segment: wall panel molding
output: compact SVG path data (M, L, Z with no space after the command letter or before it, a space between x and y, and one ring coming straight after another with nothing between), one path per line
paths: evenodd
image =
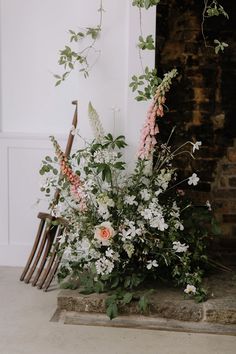
M5 134L1 133L0 136L0 265L20 266L24 265L34 240L35 234L37 230L38 222L37 215L39 211L47 211L48 202L44 201L37 205L37 199L40 198L40 176L38 172L40 167L42 158L46 155L53 153L52 145L47 136L23 134ZM62 146L65 145L66 137L60 136L59 140Z

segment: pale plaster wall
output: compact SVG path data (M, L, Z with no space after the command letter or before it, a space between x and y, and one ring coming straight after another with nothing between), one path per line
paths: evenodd
M136 43L139 32L139 14L137 9L131 6L132 0L103 0L105 10L102 35L96 46L101 50L101 55L87 80L75 71L67 81L55 89L53 73L60 73L60 68L57 64L58 52L68 42L68 29L78 29L82 27L93 26L98 23L99 15L97 11L100 0L46 0L0 0L1 17L0 40L1 51L0 60L0 101L1 105L0 128L0 264L17 265L24 264L27 253L33 241L38 222L36 218L38 210L46 211L34 206L38 196L40 180L38 170L42 158L51 148L48 142L48 135L67 135L71 125L73 110L71 100L79 99L79 123L80 133L87 139L92 136L87 119L87 105L90 99L101 116L107 131L125 134L130 145L126 158L132 162L137 149L139 132L145 118L147 103L136 103L128 87L131 76L141 71ZM142 19L144 34L155 33L155 9L151 9L144 14ZM144 55L144 65L154 66L154 52ZM114 118L114 106L117 110Z

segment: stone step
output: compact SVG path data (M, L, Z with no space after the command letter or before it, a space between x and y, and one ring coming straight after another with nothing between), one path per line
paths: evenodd
M143 316L139 315L119 316L111 321L107 316L103 314L91 313L82 313L66 311L57 312L57 313L52 320L68 325L98 326L109 327L117 327L141 329L172 331L180 332L197 333L217 334L224 335L236 335L236 325L227 325L204 322L197 322L181 321L156 317L151 317Z
M153 326L159 329L160 325L163 324L163 329L169 326L180 330L185 328L190 331L207 331L206 333L220 333L224 328L230 333L236 335L236 271L229 272L219 272L210 276L205 282L205 286L208 288L210 297L206 302L200 303L196 303L194 300L184 299L182 290L158 284L150 299L150 304L148 313L141 317L137 301L130 302L131 304L121 307L120 310L122 321L118 322L117 326L129 326L137 328L139 320L143 329ZM104 325L106 314L105 301L107 297L107 293L85 295L76 290L62 290L58 296L58 318L63 318L64 323L79 324L94 323L98 325ZM107 319L107 325L113 326L117 321ZM178 321L173 323L167 321Z

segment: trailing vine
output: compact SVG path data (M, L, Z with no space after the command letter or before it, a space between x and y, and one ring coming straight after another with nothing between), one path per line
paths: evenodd
M217 54L221 51L222 53L227 46L228 48L228 44L224 42L220 42L218 39L214 39L214 46L207 43L207 40L205 35L204 28L205 20L212 17L216 16L217 17L221 15L225 17L226 19L230 19L228 14L224 9L222 5L220 5L218 0L214 0L210 2L209 0L204 0L204 7L202 15L201 29L202 35L204 41L205 47L212 48L214 48L216 54Z
M101 33L102 29L103 14L104 10L103 5L103 0L100 0L100 5L98 11L100 13L99 24L94 27L88 27L78 30L80 31L69 30L70 38L70 43L74 43L81 44L82 48L76 51L69 45L65 45L65 48L59 51L59 58L58 62L64 69L63 74L59 75L58 74L54 75L56 81L55 85L58 86L67 78L77 65L80 67L79 72L83 74L86 79L89 75L89 73L100 55L100 50L96 49L96 43ZM155 41L152 35L149 34L144 37L142 26L142 9L148 10L150 8L159 4L162 0L132 0L132 5L139 8L140 35L139 33L137 46L139 50L139 56L142 73L139 75L133 75L129 86L133 92L137 92L135 99L138 101L145 101L154 97L157 87L162 80L157 75L157 68L150 69L149 67L143 65L142 52L145 50L155 50ZM214 46L208 44L204 30L204 26L206 19L216 16L223 16L228 19L229 15L228 14L218 0L204 0L204 6L202 15L201 28L202 36L204 41L205 47L214 48L216 54L223 51L228 47L227 43L214 39ZM97 54L96 60L91 64L87 58L92 50ZM90 40L90 43L84 47L82 47L82 43L86 40Z
M59 51L59 59L58 64L64 67L64 73L61 75L55 74L54 76L56 80L55 86L61 85L61 82L65 80L75 68L76 63L80 66L79 72L83 73L83 74L86 79L89 75L89 72L92 68L97 60L100 54L100 50L97 50L95 46L100 34L102 30L103 13L104 11L103 4L103 0L100 0L100 5L98 11L100 14L99 24L94 27L88 27L80 29L80 31L69 30L70 38L70 43L82 44L82 41L86 40L86 39L90 41L90 43L84 47L77 51L73 50L70 45L66 45L65 48ZM94 63L90 64L88 58L89 54L92 50L97 54L97 58Z

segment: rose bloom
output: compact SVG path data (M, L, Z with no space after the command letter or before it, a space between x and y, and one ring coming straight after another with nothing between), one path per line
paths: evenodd
M115 234L115 232L110 222L104 222L99 225L95 227L95 233L94 235L95 239L96 239L102 243L102 245L107 246L110 244L110 240Z

